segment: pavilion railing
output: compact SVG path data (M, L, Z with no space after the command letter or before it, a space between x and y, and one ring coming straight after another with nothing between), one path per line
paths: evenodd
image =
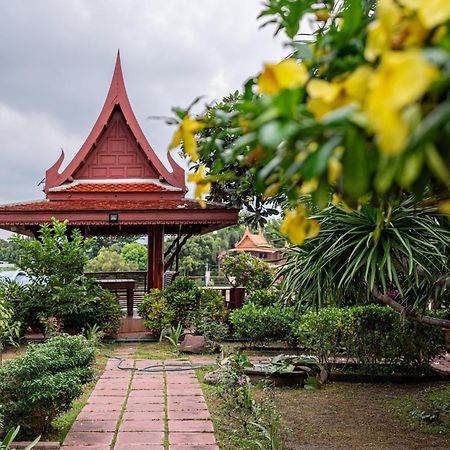
M87 272L85 275L88 277L98 279L134 279L136 283L134 291L134 307L141 303L142 303L144 294L147 292L147 280L146 271L135 271L131 272L125 271L123 272ZM119 302L124 310L127 305L126 289L118 289L116 293L119 299Z
M127 271L123 272L87 272L85 276L92 278L104 280L105 279L134 279L136 283L134 293L134 307L141 303L142 303L144 295L147 291L147 280L146 271ZM219 290L223 296L226 304L233 308L241 306L244 294L242 290L233 290L227 281L225 277L212 276L210 279L210 284L206 287ZM117 289L116 293L117 293L121 306L125 309L127 304L126 289ZM205 277L189 277L200 287L205 287Z

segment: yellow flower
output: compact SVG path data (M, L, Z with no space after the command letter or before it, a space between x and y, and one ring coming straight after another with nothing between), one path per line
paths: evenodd
M369 80L373 72L372 68L367 65L363 65L358 67L355 71L348 76L343 83L346 95L354 101L361 102L364 100L367 92L367 88Z
M265 64L264 70L259 77L258 81L259 91L263 94L275 94L284 89L293 88L301 86L304 84L307 78L308 74L306 67L302 64L291 58L276 64Z
M317 190L319 183L317 178L313 178L311 179L303 182L300 188L300 194L309 194Z
M183 142L184 144L184 149L185 153L189 155L192 161L196 162L198 159L197 146L195 138L195 133L199 130L205 126L202 122L198 121L192 119L187 115L182 121L178 129L175 133L173 137L172 141L169 147L169 150L178 146Z
M342 172L342 164L337 158L333 157L330 157L327 163L327 170L328 182L332 185L336 184Z
M449 215L450 217L450 200L443 200L439 205L439 210L442 214Z
M280 228L280 232L288 236L291 242L295 244L302 245L306 239L308 239L317 236L320 230L320 225L315 219L308 219L304 205L300 205L293 209L284 211L285 216L282 224Z
M340 195L336 193L334 193L332 197L332 204L335 205L340 205L348 212L353 212L353 209L344 201L342 199Z
M400 22L402 15L402 11L398 4L393 0L379 0L376 11L377 19L368 26L368 36L365 51L365 58L369 61L374 61L379 56L391 48L391 39L395 29Z
M373 70L368 66L364 65L357 68L354 72L344 76L337 77L330 82L320 79L311 79L306 88L309 98L307 105L308 109L313 113L318 120L321 120L325 115L334 110L352 103L360 104L363 100L366 93L368 81Z
M202 200L202 196L207 194L210 190L211 186L210 182L205 180L205 166L201 163L198 168L197 172L193 173L194 174L189 174L187 178L189 182L193 182L196 183L195 193L194 194L199 203L202 208L207 207L203 199Z
M439 71L421 55L419 51L412 50L402 52L396 51L387 52L383 57L380 65L370 78L369 89L365 106L365 111L368 119L369 125L377 136L380 148L385 153L389 155L396 155L402 152L406 146L409 135L409 125L402 115L402 110L422 97L433 81L439 77Z
M397 49L405 49L413 47L421 47L427 38L428 31L439 25L444 24L450 17L450 0L379 0L376 11L377 18L368 27L368 36L364 56L369 61L373 61L378 57L390 50Z
M307 91L308 95L312 98L318 98L322 100L327 103L332 103L339 95L342 89L342 85L336 82L330 82L320 79L311 79L307 86Z
M431 29L438 25L445 23L450 17L450 2L447 0L399 0L401 4L411 9L411 10L416 11L419 18L422 23L427 29Z

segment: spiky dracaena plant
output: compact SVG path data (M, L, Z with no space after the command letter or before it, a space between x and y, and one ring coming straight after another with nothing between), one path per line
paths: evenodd
M376 296L393 297L411 311L420 312L431 299L449 305L449 277L450 231L448 219L438 215L435 209L406 200L397 207L389 208L385 214L366 205L358 211L349 212L338 206L330 206L314 216L321 223L321 230L318 236L301 246L294 246L285 250L285 264L280 268L279 276L286 301L307 302L316 307L339 304L349 300L354 302L355 296L361 299L361 292L367 293L369 297Z

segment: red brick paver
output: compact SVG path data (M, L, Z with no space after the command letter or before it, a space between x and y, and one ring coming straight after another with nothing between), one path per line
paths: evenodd
M194 370L172 371L175 367L168 364L188 364L188 361L174 360L165 362L166 366L161 362L150 360L133 360L129 358L120 366L128 368L141 368L160 364L160 371L146 372L117 369L118 360L110 359L103 374L98 381L86 405L77 418L66 438L61 450L163 450L165 439L169 442L169 450L218 450L207 406Z

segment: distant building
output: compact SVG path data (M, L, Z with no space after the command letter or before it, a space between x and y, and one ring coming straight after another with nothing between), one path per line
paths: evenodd
M235 248L229 251L232 252L236 252L238 251L248 253L255 257L271 262L271 260L278 260L281 256L281 252L270 244L265 237L261 228L257 234L252 234L247 226L243 236L239 242L235 244Z

